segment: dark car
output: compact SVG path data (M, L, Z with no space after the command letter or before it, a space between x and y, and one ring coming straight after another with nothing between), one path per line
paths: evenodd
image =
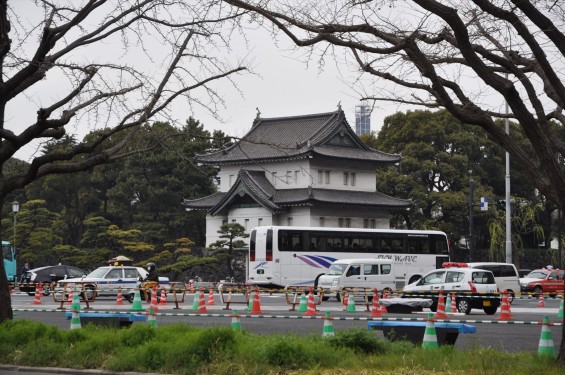
M43 294L46 296L50 294L50 288L51 284L64 279L71 278L81 277L87 274L88 272L77 267L58 264L60 265L41 267L30 270L24 278L29 281L19 284L19 290L28 293L30 296L35 295L35 289L37 284L41 282L42 284Z

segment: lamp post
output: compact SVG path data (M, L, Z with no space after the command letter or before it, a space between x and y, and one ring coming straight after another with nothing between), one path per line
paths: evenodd
M12 202L12 211L14 215L13 230L14 234L13 239L13 243L14 255L16 252L16 215L18 211L19 213L20 203L16 200Z

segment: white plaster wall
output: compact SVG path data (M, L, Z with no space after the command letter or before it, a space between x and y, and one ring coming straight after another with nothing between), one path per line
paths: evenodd
M245 227L246 223L246 219L248 219L246 232L248 232L254 227L260 225L267 226L274 225L273 222L272 216L269 210L261 207L252 207L248 208L238 208L230 210L227 216L212 216L207 213L206 220L206 246L208 246L212 243L219 240L220 236L217 232L221 227L223 220L227 220L228 223L232 223L235 219L235 222Z

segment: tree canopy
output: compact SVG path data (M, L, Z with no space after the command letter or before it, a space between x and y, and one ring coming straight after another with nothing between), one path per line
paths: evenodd
M177 121L170 108L173 103L182 103L188 112L198 106L214 114L223 103L214 86L215 81L233 77L247 69L240 61L229 60L230 55L217 50L229 51L229 33L219 33L237 26L238 13L216 1L120 0L91 0L76 2L23 1L10 2L2 0L0 4L0 51L2 76L0 82L0 205L13 192L24 188L40 178L52 175L78 172L134 154L150 150L159 144L158 139L140 148L128 144L143 127L154 121ZM46 143L62 140L68 141L65 147L45 147L43 155L32 155L29 163L11 174L3 172L7 162L24 148L39 148ZM0 267L0 300L11 301L3 263ZM75 211L77 217L89 202L81 196L80 205L75 198L68 202L70 211ZM0 306L0 322L12 318L9 302ZM81 226L81 221L65 222L66 226ZM64 188L63 184L55 182L53 189Z

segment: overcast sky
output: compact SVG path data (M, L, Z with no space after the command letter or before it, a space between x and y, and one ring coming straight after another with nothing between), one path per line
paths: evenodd
M235 52L241 55L248 52L248 57L252 62L253 71L258 74L240 76L237 80L239 89L243 92L243 97L226 85L225 96L227 108L220 113L225 122L219 122L202 112L193 115L203 122L208 130L219 129L232 136L243 136L250 128L259 108L262 118L292 116L336 111L339 102L351 126L355 130L355 106L359 104L360 94L356 93L354 83L357 74L352 66L336 66L334 61L328 59L323 70L319 70L316 59L306 64L304 56L305 50L297 50L285 39L280 40L276 47L267 31L256 31L251 34L249 46L241 45L241 49L235 48ZM385 117L399 110L396 105L391 105L386 108L377 106L371 116L371 130L378 131Z
M241 137L249 130L259 109L262 118L303 115L336 111L339 102L352 128L355 129L355 106L359 104L360 88L354 83L358 73L354 66L337 66L330 56L326 59L324 68L320 69L316 59L305 62L306 49L295 49L286 37L281 37L277 46L273 41L271 34L264 30L247 33L247 45L234 36L230 57L250 63L253 73L239 75L234 79L240 92L236 91L226 79L220 83L217 89L225 101L225 108L221 108L218 114L223 121L220 121L196 106L193 112L183 104L178 102L173 105L173 115L179 123L184 123L190 116L202 122L209 131L220 130L230 136ZM35 119L37 108L51 104L58 92L62 91L57 84L52 87L53 95L38 95L44 88L39 85L11 103L8 109L13 116L7 117L6 126L18 133ZM403 109L395 105L381 106L377 104L371 117L371 130L378 131L385 117ZM33 155L37 156L42 147L38 140L16 153L16 157L30 162ZM92 129L83 124L75 128L69 127L68 132L76 131L77 139L81 139ZM30 25L36 22L25 10L19 10L26 22L30 18ZM14 5L25 5L29 6L29 2L21 2ZM113 48L107 44L105 48Z

